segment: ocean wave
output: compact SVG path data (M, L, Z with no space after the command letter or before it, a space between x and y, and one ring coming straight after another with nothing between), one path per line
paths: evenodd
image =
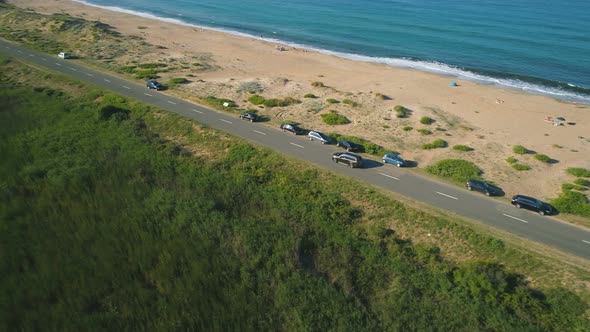
M340 52L287 41L276 38L271 38L239 31L190 23L180 19L158 16L151 13L138 11L112 6L98 5L82 0L72 0L82 4L107 10L190 27L220 32L237 36L255 39L286 46L311 51L355 61L382 64L393 67L412 69L481 83L518 90L533 94L543 95L559 99L567 100L590 104L590 90L578 87L570 83L555 82L539 79L533 79L523 76L514 79L514 75L508 75L500 73L494 73L495 75L486 74L482 71L471 70L434 61L428 61L403 58L376 57L365 55ZM544 84L535 83L530 81L538 81Z

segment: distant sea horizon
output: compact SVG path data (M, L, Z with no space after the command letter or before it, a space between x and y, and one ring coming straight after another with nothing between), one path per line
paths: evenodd
M409 68L448 76L452 79L464 79L562 99L590 104L590 0L570 0L567 4L544 0L489 0L485 1L445 0L326 0L322 1L302 0L182 0L153 1L145 0L72 0L83 4L168 22L224 32L230 34L259 39L358 61L379 63L395 67Z

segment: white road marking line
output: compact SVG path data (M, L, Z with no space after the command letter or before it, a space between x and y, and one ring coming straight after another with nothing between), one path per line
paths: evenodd
M148 93L144 93L144 95L149 96L151 97L152 95Z
M4 46L8 49L12 49L8 46Z
M88 76L92 77L95 75L88 73L85 74Z
M590 244L590 241L582 240L582 242L589 244Z
M41 60L45 61L49 61L47 59L43 58L41 58Z
M255 130L253 131L255 132L262 135L268 135L266 133Z
M132 89L130 87L126 86L123 85L122 87L126 89Z
M62 64L56 62L55 64L58 66L62 66Z
M30 57L34 57L36 55L32 54L29 54Z
M108 82L112 82L110 80L106 79L104 79L104 81Z
M193 111L198 113L203 114L203 112L195 109L192 109Z
M383 173L379 172L377 173L379 174L386 177L397 180L399 180L399 178Z
M17 50L18 53L24 53L20 50Z
M232 122L224 119L219 119L219 120L227 123L232 124Z
M528 221L512 216L507 214L503 214L504 216L520 221L526 223L528 223Z
M176 105L176 103L172 101L168 101L170 100L166 101L171 104Z
M304 148L304 146L301 146L301 145L290 142L289 144L293 145L300 148Z
M437 194L450 198L457 200L459 199L457 198L440 192L436 192Z
M77 71L77 69L76 68L68 67L69 69L73 71Z

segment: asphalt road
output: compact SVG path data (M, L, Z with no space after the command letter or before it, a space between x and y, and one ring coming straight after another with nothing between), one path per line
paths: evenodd
M332 145L325 145L307 140L306 136L298 136L261 124L240 120L237 116L205 108L154 90L148 90L144 84L139 84L80 65L74 60L63 60L54 55L43 54L0 39L0 51L31 63L70 75L74 77L138 100L181 115L280 152L315 164L330 170L403 195L439 208L444 209L530 240L539 242L586 259L590 258L590 231L561 222L553 217L541 216L530 211L517 209L511 205L464 189L447 185L413 174L411 169L398 168L375 161L368 161L362 169L354 169L331 162L331 154L336 151L342 151Z

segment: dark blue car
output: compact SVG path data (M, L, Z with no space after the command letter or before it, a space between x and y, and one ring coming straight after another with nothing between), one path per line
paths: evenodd
M395 165L398 167L400 167L405 166L406 162L398 155L393 153L388 153L384 155L382 159L383 163L387 163Z
M349 141L344 141L344 140L342 141L338 141L336 145L339 147L343 148L347 151L350 152L354 152L358 150L358 147L353 143Z

